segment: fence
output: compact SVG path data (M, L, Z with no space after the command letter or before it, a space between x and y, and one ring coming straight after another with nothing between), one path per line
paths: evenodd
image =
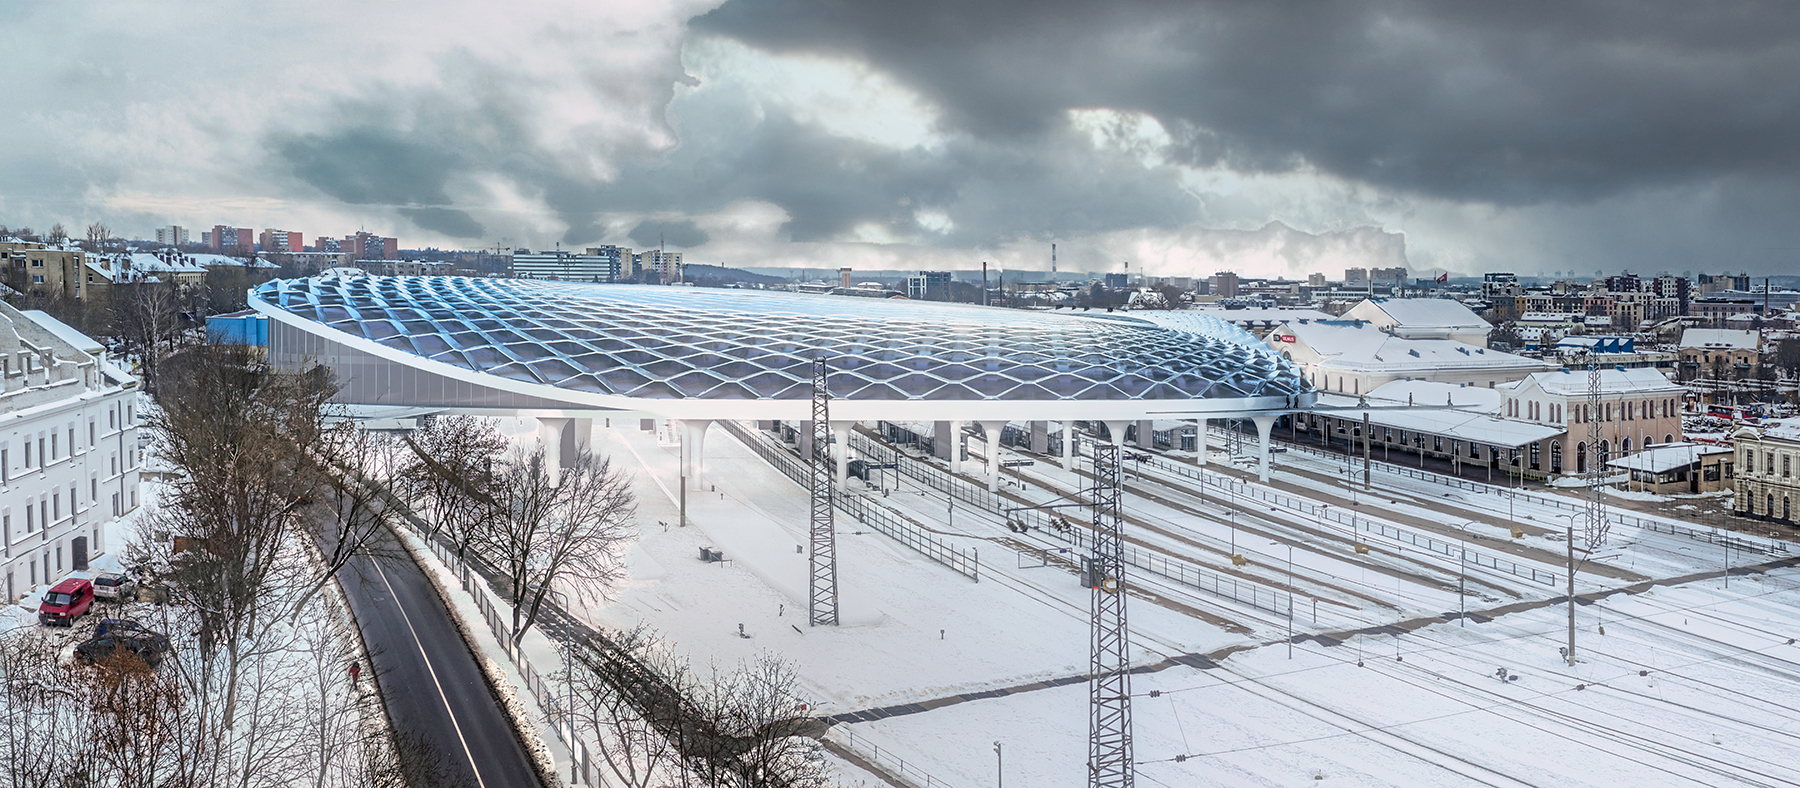
M835 729L842 731L846 739L845 747L856 748L859 743L866 749L861 751L872 753L875 762L894 771L903 777L918 781L925 788L950 788L949 784L944 782L908 763L890 751L885 751L865 737L858 737L852 728L844 725Z
M875 458L880 464L892 463L900 475L962 501L996 513L1004 511L1013 505L1011 501L982 487L942 472L923 462L899 452L891 447L880 444L853 430L851 434L851 447L865 456Z
M1126 544L1122 558L1125 564L1204 592L1280 616L1292 616L1292 591L1284 593L1251 581L1213 571ZM1041 511L1022 510L1008 514L1011 518L1033 526L1034 530L1083 549L1091 548L1092 541L1091 530L1044 516L1038 525L1031 522L1043 516Z
M1354 513L1252 485L1222 474L1201 474L1197 467L1173 462L1156 455L1148 455L1147 463L1160 470L1200 481L1205 486L1216 487L1236 497L1253 498L1312 517L1322 523L1331 522L1352 528L1352 542L1359 541L1356 532L1373 533L1394 541L1400 542L1453 558L1468 548L1459 541L1444 540L1416 531L1358 516ZM1470 563L1535 582L1554 587L1560 578L1557 573L1522 564L1493 554L1471 550L1466 552L1466 560Z
M1720 535L1720 529L1690 527L1676 523L1633 515L1615 510L1607 513L1607 520L1623 525L1715 544L1730 539L1734 548L1771 556L1784 555L1794 552L1794 545L1786 540L1738 535L1727 537ZM1532 503L1577 513L1585 512L1586 504L1555 495L1545 495L1443 475L1371 458L1369 464L1373 468L1386 473L1453 487L1481 494L1503 494L1517 496ZM1343 460L1345 455L1294 442L1282 441L1285 447L1332 460ZM1233 434L1227 430L1213 428L1214 433L1227 438Z
M509 621L510 611L495 601L480 574L458 558L451 549L441 541L420 535L434 553L458 579L463 589L470 593L486 624L508 658L519 671L532 697L549 718L551 730L570 752L583 784L594 785L594 768L589 748L585 743L575 740L573 719L569 716L566 701L560 701L542 674L513 642L513 630Z
M955 548L915 524L904 520L863 496L856 496L833 490L833 503L859 522L899 541L906 546L966 577L979 582L979 551ZM792 480L804 486L808 483L808 470L797 455L778 445L772 439L727 420L724 427L752 450Z

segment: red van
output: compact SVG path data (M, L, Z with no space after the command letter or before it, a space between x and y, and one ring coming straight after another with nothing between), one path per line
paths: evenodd
M95 597L91 581L87 579L69 578L60 582L44 595L38 617L42 624L59 624L71 627L75 619L89 612Z

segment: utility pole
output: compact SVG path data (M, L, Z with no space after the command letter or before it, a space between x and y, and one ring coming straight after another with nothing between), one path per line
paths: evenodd
M830 452L831 435L828 408L828 371L825 359L820 357L813 360L812 403L813 452L810 458L810 506L811 510L809 600L809 626L839 625L833 501L834 472ZM838 451L846 451L848 446L839 446Z
M984 306L988 305L988 265L987 261L982 261L982 281L981 298L980 303Z
M1127 618L1123 568L1120 447L1115 441L1094 441L1094 541L1088 569L1091 590L1090 732L1087 788L1132 788L1134 781Z

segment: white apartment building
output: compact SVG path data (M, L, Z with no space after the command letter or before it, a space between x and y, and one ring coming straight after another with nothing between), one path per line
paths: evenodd
M99 344L43 313L27 314L0 303L0 576L9 603L31 589L86 567L89 558L109 548L107 530L122 515L138 507L139 455L135 406L136 381L119 368L89 352Z

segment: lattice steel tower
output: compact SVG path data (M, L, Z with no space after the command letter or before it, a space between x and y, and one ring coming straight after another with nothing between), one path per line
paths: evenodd
M1091 590L1091 632L1089 788L1130 788L1134 782L1127 619L1122 537L1120 446L1110 441L1094 441L1094 543L1088 567Z
M1588 366L1588 447L1589 461L1586 477L1588 497L1583 535L1589 552L1596 550L1605 543L1609 529L1601 494L1601 490L1606 477L1605 464L1611 451L1601 451L1603 412L1601 399L1602 389L1602 376L1598 365L1590 359Z
M838 625L839 621L833 504L833 464L830 452L831 434L828 403L827 366L823 357L814 360L812 366L812 449L810 462L810 542L809 625ZM839 447L838 451L845 451L848 447Z

